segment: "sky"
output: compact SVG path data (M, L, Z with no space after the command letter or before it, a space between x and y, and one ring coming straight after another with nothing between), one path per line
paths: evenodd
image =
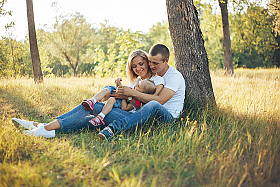
M50 27L54 24L55 16L59 16L61 14L65 14L79 12L85 16L87 22L91 23L94 27L98 28L101 23L105 23L105 20L108 20L110 25L125 29L126 30L130 29L135 32L136 31L148 32L151 27L157 23L167 19L166 0L77 0L33 0L33 5L35 24L36 29ZM0 16L0 36L6 36L7 33L4 26L12 21L16 24L13 30L13 37L18 40L23 40L28 32L28 28L26 8L26 1L22 0L8 0L4 6L4 10L12 10L12 16ZM51 6L56 1L56 8Z

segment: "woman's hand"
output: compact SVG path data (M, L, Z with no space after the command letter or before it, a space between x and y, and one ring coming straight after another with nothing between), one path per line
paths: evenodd
M116 91L117 94L122 95L128 96L132 96L132 95L131 91L133 90L126 86L119 86Z
M115 91L113 92L112 93L110 96L115 98L118 99L126 99L126 101L128 97L123 95L121 95L117 93Z

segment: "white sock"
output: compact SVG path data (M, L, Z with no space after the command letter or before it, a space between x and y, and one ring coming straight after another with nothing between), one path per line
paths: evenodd
M106 115L101 112L102 113L97 114L100 116L104 119Z
M37 127L40 128L42 125L43 127L43 129L47 131L44 126L48 123L39 123Z
M96 99L93 97L90 99L93 100L94 103L96 103Z
M39 128L41 126L46 126L44 125L48 123L40 123L36 126Z

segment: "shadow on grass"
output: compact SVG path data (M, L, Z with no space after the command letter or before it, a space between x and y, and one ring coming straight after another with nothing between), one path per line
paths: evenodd
M13 117L23 117L27 119L31 119L34 117L36 118L41 116L41 114L39 110L34 105L29 102L25 100L24 96L17 94L13 92L6 92L0 89L0 95L1 99L3 102L2 104L6 106L10 105L14 111L13 114L15 114L15 116L10 116Z
M240 164L244 167L250 167L246 164L256 161L252 170L248 169L248 176L246 179L250 178L256 180L251 183L255 186L260 186L261 183L256 182L261 178L268 180L266 184L273 186L278 186L280 182L280 122L278 116L274 117L255 115L246 115L236 114L233 110L217 108L216 109L201 111L195 111L185 110L181 117L183 119L189 117L191 121L198 121L197 126L201 133L204 129L208 129L207 132L210 136L215 137L210 139L211 143L212 147L211 151L215 151L218 146L221 135L225 138L223 142L224 142L222 151L232 151L238 142L245 147L240 154ZM270 171L261 174L259 179L258 179L256 175L261 169L256 169L263 164L267 164L266 169ZM269 164L270 169L267 168ZM256 158L252 157L253 154Z
M13 114L14 115L9 117L13 118L11 117L16 117L25 119L30 120L42 122L49 122L56 116L64 112L62 112L65 107L62 103L70 103L66 101L65 102L64 94L70 94L65 91L61 90L59 90L60 94L57 94L56 87L52 90L46 90L44 91L45 95L42 95L41 98L36 97L37 104L34 100L34 102L28 101L28 99L26 99L26 96L17 91L14 92L10 89L7 91L0 89L0 97L3 102L6 106L9 104L14 111ZM32 97L32 95L30 95L27 97ZM57 89L60 89L59 86ZM42 98L43 97L48 97L46 98ZM44 107L48 107L49 108L44 108ZM43 103L46 102L48 103Z

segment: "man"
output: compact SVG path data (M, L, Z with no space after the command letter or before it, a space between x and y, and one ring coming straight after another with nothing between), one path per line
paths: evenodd
M108 140L116 134L129 129L145 123L151 116L155 116L159 120L163 122L169 122L173 120L178 117L181 112L183 108L184 101L185 95L185 82L183 77L180 72L175 69L175 68L168 65L169 57L169 49L165 45L161 44L156 44L150 49L149 54L149 65L153 73L163 77L165 81L164 87L159 95L152 95L141 93L127 87L123 86L118 87L116 92L121 95L131 96L139 100L144 103L147 103L143 107L133 114L125 117L121 119L115 120L101 131L100 131L98 135L100 138Z

